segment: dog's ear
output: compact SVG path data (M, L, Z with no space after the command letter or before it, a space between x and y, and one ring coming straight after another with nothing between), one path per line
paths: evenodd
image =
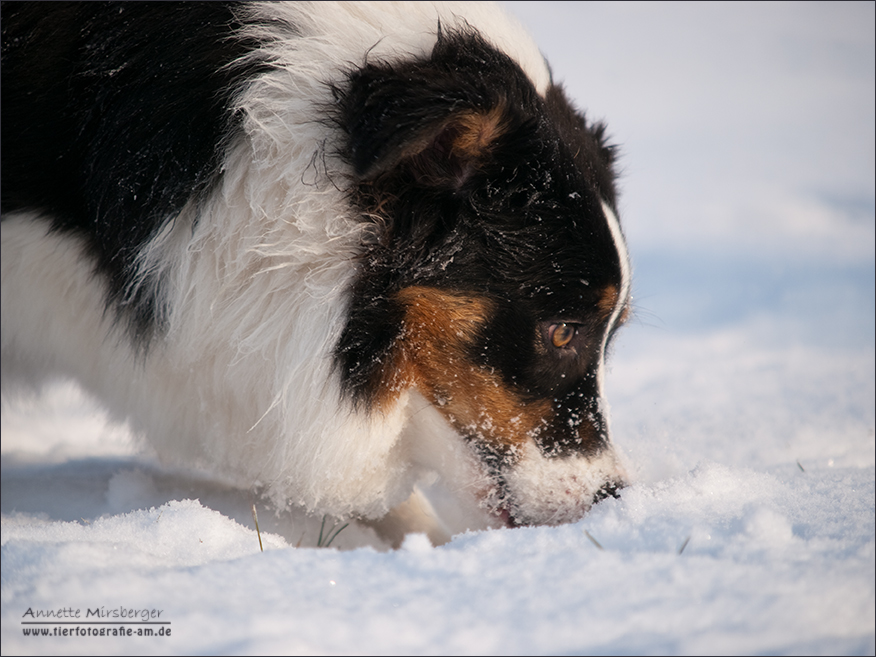
M471 99L462 88L448 95L446 81L429 78L428 71L420 70L413 75L379 66L367 66L351 76L351 83L341 99L342 121L349 138L347 154L360 180L370 180L398 167L404 167L422 184L432 187L459 189L489 156L497 140L507 128L503 103L497 99L490 104L483 98Z
M382 160L377 160L372 167L372 176L392 167L404 166L421 185L458 191L488 159L498 138L502 135L506 128L503 118L503 107L497 106L488 110L466 110L455 112L436 126L431 126L400 147L396 153L387 153Z
M446 31L439 27L438 39L430 55L423 59L402 64L369 63L349 73L345 84L334 88L340 125L347 135L345 154L360 180L368 181L397 168L408 171L421 184L457 190L479 169L489 161L502 137L514 132L520 117L534 112L539 101L530 81L516 63L490 45L473 29Z

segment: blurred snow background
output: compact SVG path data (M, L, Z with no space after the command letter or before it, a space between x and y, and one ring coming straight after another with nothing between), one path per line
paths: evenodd
M2 424L2 641L4 654L131 653L679 653L874 654L874 205L874 3L753 4L509 2L505 5L529 27L571 97L594 119L605 119L622 155L622 215L635 270L636 318L616 341L608 383L615 441L628 458L637 483L572 526L470 533L434 550L422 536L411 536L400 551L301 549L317 541L321 519L278 517L259 507L266 552L260 554L249 511L250 496L188 473L162 470L70 383L4 404ZM23 636L26 609L157 608L173 626L170 638L51 638ZM332 544L345 549L374 542L367 530L349 527Z

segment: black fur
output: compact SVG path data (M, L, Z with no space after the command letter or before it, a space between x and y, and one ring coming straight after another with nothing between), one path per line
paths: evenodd
M554 85L543 100L518 65L471 30L441 34L432 54L423 60L393 64L369 64L352 72L346 86L336 88L340 124L348 136L346 153L359 178L353 201L362 209L364 222L379 214L385 221L362 261L362 269L352 297L350 318L336 351L348 393L367 406L378 393L378 373L399 335L401 312L392 295L408 285L429 285L488 297L498 306L470 355L472 362L499 372L506 383L530 399L556 399L557 420L539 444L545 454L593 453L607 442L607 431L598 404L596 373L606 320L595 312L600 292L608 285L620 286L619 256L601 208L601 199L615 206L614 150L606 144L602 124L589 125ZM484 157L468 162L447 149L449 118L463 111L487 111L501 106L504 131ZM577 356L546 343L543 328L552 321L575 322ZM592 439L583 442L574 427L586 422L593 426ZM408 144L429 143L413 156L403 157Z
M205 192L217 175L223 144L236 119L228 111L229 101L239 84L254 73L254 66L229 66L248 51L248 43L228 37L239 25L234 13L235 3L27 2L2 4L2 213L33 209L51 216L54 229L81 235L99 273L109 282L110 305L121 312L138 338L145 341L160 321L160 307L147 287L132 287L133 264L141 247L190 200Z

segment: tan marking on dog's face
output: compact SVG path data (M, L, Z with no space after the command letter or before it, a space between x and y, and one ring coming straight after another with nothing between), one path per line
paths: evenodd
M471 361L467 354L469 346L481 339L480 332L494 309L492 302L485 298L426 287L412 286L402 290L395 296L404 308L403 332L396 344L387 373L389 397L410 386L415 386L442 414L457 431L499 449L513 448L522 444L544 427L551 412L550 400L526 403L518 393L506 385L498 374Z
M601 316L604 321L609 319L614 311L618 300L618 288L613 285L608 285L603 290L597 303Z

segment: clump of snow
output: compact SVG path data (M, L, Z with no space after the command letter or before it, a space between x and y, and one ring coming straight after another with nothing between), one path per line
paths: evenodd
M433 547L431 542L426 534L418 533L414 533L406 536L401 548L403 550L416 553L422 553L430 551Z

